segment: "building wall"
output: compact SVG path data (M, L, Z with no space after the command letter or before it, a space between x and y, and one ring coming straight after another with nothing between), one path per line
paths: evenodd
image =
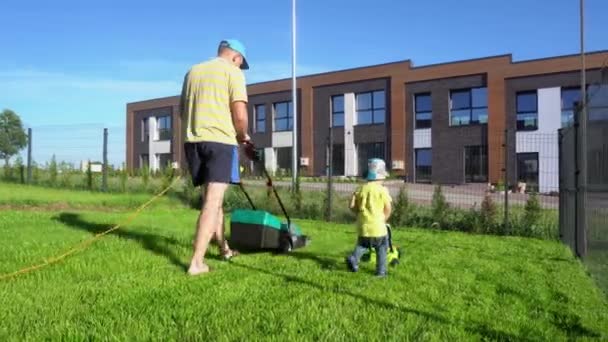
M539 167L539 192L546 192L557 191L559 187L558 129L561 128L561 88L580 87L580 71L567 72L506 79L506 91L507 125L509 132L509 182L515 185L518 179L517 153L532 152L538 153ZM537 90L538 102L538 129L534 131L517 131L516 120L517 116L516 105L517 93L523 91L532 91ZM586 74L588 83L594 83L599 82L601 77L599 69L590 69Z
M313 145L315 150L313 175L326 175L327 150L331 117L331 96L345 95L345 126L332 128L333 143L343 145L345 160L344 170L347 175L357 175L357 168L356 145L362 143L385 142L385 151L389 151L388 146L388 134L390 106L390 100L387 79L373 79L357 82L327 85L314 88L314 120ZM377 90L384 90L387 97L385 101L386 111L385 123L372 125L357 125L355 95L357 93Z
M509 112L513 105L512 91L521 79L538 78L537 89L561 86L559 75L568 74L564 79L576 85L578 81L579 56L574 55L519 62L513 62L509 54L484 58L417 67L406 61L306 76L298 78L299 110L299 152L301 156L309 158L310 166L303 169L304 174L324 173L326 146L323 135L327 135L329 119L329 101L321 98L330 95L325 93L335 87L347 87L336 92L345 93L345 110L354 112L354 99L349 103L349 97L356 89L348 89L349 85L364 84L371 81L382 81L387 95L387 123L381 127L359 127L347 125L342 132L334 131L336 140L345 144L345 170L355 173L356 162L354 145L363 141L385 141L387 165L402 163L405 169L396 171L401 174L411 173L414 142L414 135L421 137L421 133L415 134L412 130L410 85L426 81L449 82L454 78L483 77L488 88L488 101L489 121L485 128L455 129L445 135L436 130L434 121L430 140L433 149L453 148L449 141L454 138L464 140L471 138L475 142L485 135L488 144L489 176L491 182L496 182L503 176L504 152L502 147L505 127L514 127L514 112ZM127 104L127 165L130 170L138 166L139 152L144 148L136 139L138 116L146 110L169 107L174 115L174 132L181 132L181 122L177 113L179 97L175 96ZM248 85L251 105L256 101L274 102L264 97L279 96L286 100L291 98L291 79L285 79ZM608 56L608 52L588 53L586 60L588 69L599 68ZM184 166L182 134L175 134L172 140L173 156ZM269 149L272 144L272 133L259 135L253 134L254 143ZM516 177L516 150L515 146L509 152L511 178ZM440 179L448 178L449 182L461 182L458 176L437 174ZM446 152L446 156L440 157L433 153L433 164L436 158L444 162L445 158L458 158ZM271 123L271 108L267 108L267 123ZM516 134L511 129L510 141L516 141ZM363 90L372 90L368 84ZM415 140L422 145L424 140ZM325 118L319 110L326 112ZM433 106L436 101L433 95Z
M472 145L488 145L487 130L487 125L450 126L450 91L453 90L487 86L485 75L468 76L408 83L406 85L406 96L409 104L406 109L407 145L412 147L407 150L408 174L415 177L415 148L432 147L432 182L448 184L460 184L465 182L464 163L464 147ZM431 128L422 130L415 129L414 95L419 93L431 93L432 111ZM489 117L493 115L500 115L495 113L489 113Z

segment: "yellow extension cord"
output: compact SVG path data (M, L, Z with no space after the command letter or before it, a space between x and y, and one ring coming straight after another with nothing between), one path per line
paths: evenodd
M62 254L49 259L45 259L42 263L24 268L20 270L10 273L0 275L0 281L6 280L27 273L37 270L49 265L56 263L77 252L84 249L89 246L95 241L107 234L118 229L123 225L128 224L140 214L142 210L161 197L172 188L175 183L180 179L179 175L170 185L143 204L124 222L116 225L103 232L97 234L90 238L74 246Z

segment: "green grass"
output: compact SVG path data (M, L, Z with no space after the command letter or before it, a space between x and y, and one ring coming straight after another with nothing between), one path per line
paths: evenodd
M0 206L16 208L25 207L52 207L48 209L74 208L83 209L92 208L98 210L123 209L131 209L137 207L147 201L153 195L142 193L134 193L122 195L109 194L105 193L80 190L70 190L34 186L30 186L8 183L0 183ZM159 202L164 206L180 205L178 201L168 197L163 197Z
M371 265L365 264L357 274L346 272L343 258L351 249L356 237L353 226L310 221L298 221L303 230L313 238L311 245L286 256L263 253L243 255L228 263L217 260L217 248L211 248L208 260L214 272L197 278L186 277L184 269L190 257L193 227L197 212L169 203L152 207L130 224L58 264L0 283L0 340L75 340L92 339L147 340L399 340L538 340L557 341L574 339L603 340L608 339L608 306L605 297L566 247L556 242L512 237L479 236L454 232L402 229L395 232L394 241L406 251L401 265L391 269L388 279L375 279ZM35 199L44 205L33 210L3 210L0 216L0 274L10 272L52 256L106 228L125 219L129 213L47 207L55 195L61 201L73 197L76 204L92 203L96 197L119 205L132 195L110 196L112 200L100 194L59 191Z

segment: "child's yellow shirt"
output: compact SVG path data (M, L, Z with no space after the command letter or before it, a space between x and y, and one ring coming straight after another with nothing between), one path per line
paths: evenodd
M389 204L392 200L387 188L380 183L372 181L365 184L358 188L355 193L355 207L357 210L357 223L359 236L366 237L379 237L386 236L387 232L384 211L385 205Z

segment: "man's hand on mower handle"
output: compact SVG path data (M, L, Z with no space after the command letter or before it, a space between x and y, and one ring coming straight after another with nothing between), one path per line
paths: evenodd
M255 147L253 143L249 140L244 140L246 141L240 141L243 146L245 154L250 160L254 161L258 161L261 159L260 158L255 149Z

